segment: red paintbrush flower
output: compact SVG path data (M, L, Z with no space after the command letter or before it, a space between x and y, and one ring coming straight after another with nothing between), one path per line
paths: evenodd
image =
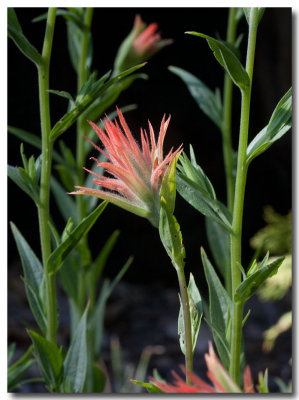
M208 369L207 375L214 386L209 385L193 373L187 371L183 365L179 365L181 369L193 384L187 384L176 372L172 371L172 375L174 376L175 380L173 384L164 383L153 378L149 380L161 390L166 393L241 393L242 391L234 382L216 355L211 343L209 343L209 353L204 355ZM243 382L244 388L243 392L248 393L254 393L253 385L249 366L246 366L243 377Z
M100 128L92 122L89 122L96 132L100 140L105 147L105 151L88 139L91 144L99 151L107 157L108 161L101 162L94 158L97 163L98 167L102 167L109 173L110 177L100 175L85 168L84 169L97 177L92 181L106 190L88 188L86 187L76 186L79 190L70 194L95 196L108 201L140 216L148 218L155 227L159 226L160 200L160 191L167 168L173 162L181 147L175 151L172 148L164 158L163 151L163 145L166 132L170 119L165 120L165 114L162 120L158 140L156 141L153 128L149 121L149 137L145 130L141 129L141 149L134 139L121 111L117 109L120 125L115 119L113 123L108 117L103 123L105 131Z

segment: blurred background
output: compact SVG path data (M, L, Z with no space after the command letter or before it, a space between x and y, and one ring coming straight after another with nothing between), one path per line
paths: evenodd
M213 184L219 200L225 202L226 196L220 132L212 122L201 112L181 80L167 69L169 65L178 66L194 74L213 90L218 87L222 90L224 73L214 57L205 40L185 35L185 31L196 31L225 39L228 9L220 8L96 8L94 14L92 30L94 51L93 69L101 76L112 68L117 49L132 28L135 16L138 12L146 23L157 22L163 38L171 38L175 41L153 57L142 70L149 76L149 80L137 80L115 103L119 107L136 103L139 108L126 114L126 121L138 139L141 126L147 128L149 119L157 135L163 113L172 115L165 142L166 151L183 143L185 151L189 152L189 143L193 145L199 163ZM117 244L108 261L104 276L113 277L131 254L135 260L108 304L106 323L108 344L111 335L119 336L125 360L135 363L146 345L163 345L166 350L163 355L152 357L151 368L156 367L166 374L184 360L178 350L176 319L178 310L177 285L176 274L160 242L158 232L146 221L110 204L89 235L91 247L96 253L115 229L122 231ZM267 123L277 103L292 84L292 14L290 8L268 8L259 27L256 52L249 137L253 138ZM243 265L247 266L253 253L248 241L264 224L263 207L270 204L279 214L288 214L292 205L292 136L288 134L252 163L249 169L244 212ZM39 134L39 119L37 73L34 65L23 56L12 41L8 39L8 124ZM203 294L207 294L200 257L201 245L209 252L205 232L204 217L177 195L175 214L180 224L186 251L186 277L191 270ZM16 341L20 348L30 343L23 326L30 324L30 313L27 307L21 278L22 270L14 241L8 226L9 299L8 310L9 341ZM64 19L57 17L51 62L50 89L67 91L76 95L76 77L69 58ZM39 256L39 244L37 214L32 202L18 187L8 180L8 221L14 221ZM252 316L255 326L248 337L248 361L254 363L254 357L261 349L262 331L272 324L282 312L290 306L291 295L275 306L253 306ZM269 376L280 376L287 382L290 377L291 336L284 336L280 345L260 360L253 375L269 366ZM26 37L41 51L45 22L32 23L32 19L47 10L37 8L15 8ZM11 166L21 165L20 140L8 135L8 161ZM233 148L237 149L240 108L240 93L235 86L233 110ZM51 99L51 117L53 125L66 111L67 101L54 95ZM202 353L207 350L208 330L205 325L199 335L198 370L205 371ZM247 21L242 17L238 27L238 33L245 33L241 45L242 60L245 65L247 34ZM71 127L62 137L71 149L75 142L75 128ZM61 229L63 222L53 200L51 212ZM36 149L25 143L25 155L38 154ZM62 320L61 331L67 330L67 305Z

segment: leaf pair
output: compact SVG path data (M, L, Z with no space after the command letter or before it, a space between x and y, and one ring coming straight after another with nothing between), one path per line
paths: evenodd
M51 131L50 138L53 142L72 125L81 114L87 110L89 106L91 106L94 101L101 96L113 85L134 72L146 64L141 64L127 70L112 78L108 80L110 75L110 71L103 76L99 79L95 81L94 75L91 75L88 80L82 88L79 93L76 99L74 108L73 108L60 119L54 126Z
M21 155L24 167L15 167L8 165L8 177L22 190L37 204L39 204L39 181L41 169L41 156L38 157L36 161L32 155L28 161L24 153L23 146L23 142L21 145Z
M267 263L269 256L268 252L259 265L254 261L252 265L249 269L246 277L236 290L234 297L234 301L243 303L249 299L265 281L267 279L277 273L278 269L282 264L284 257L280 257L273 261L272 263L268 264Z

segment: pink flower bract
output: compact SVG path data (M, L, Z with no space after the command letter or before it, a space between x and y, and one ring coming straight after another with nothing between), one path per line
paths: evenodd
M163 144L170 117L166 120L164 115L161 123L159 135L156 142L153 128L149 121L149 137L145 130L141 129L141 148L134 139L121 111L117 109L120 125L115 119L113 123L107 116L103 123L105 130L101 129L95 123L88 121L96 132L105 149L105 151L88 139L91 144L100 152L106 156L108 160L103 162L93 158L97 163L98 167L103 167L110 176L103 176L84 168L84 169L97 177L92 181L106 190L75 186L79 190L70 194L95 196L119 206L140 216L148 218L156 228L159 223L160 201L160 190L167 167L174 159L180 150L180 148L173 152L172 148L164 158L163 151Z

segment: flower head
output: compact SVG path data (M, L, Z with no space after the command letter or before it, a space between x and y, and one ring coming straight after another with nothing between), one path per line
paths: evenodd
M114 65L114 75L143 62L147 60L155 53L174 41L171 39L162 39L160 34L158 24L154 22L147 25L147 24L143 22L141 17L138 13L135 17L133 28L132 30L122 43L118 50Z
M136 15L134 23L134 29L137 35L134 40L132 45L133 51L141 56L149 57L156 51L161 47L161 41L165 45L165 41L161 40L161 35L158 31L158 23L150 23L147 27L143 22L140 15ZM167 44L171 43L167 39Z
M103 162L93 158L97 163L97 167L103 167L110 176L103 176L84 168L84 169L97 177L92 181L101 187L109 190L95 189L85 187L77 186L78 191L71 193L79 195L83 194L88 195L95 196L108 201L140 216L148 218L152 222L154 226L158 226L159 222L160 204L160 191L163 181L166 176L166 171L168 166L170 167L176 156L179 152L180 148L173 152L172 148L164 158L163 151L163 144L170 118L166 120L164 114L161 124L158 140L156 142L154 131L152 126L149 121L149 137L145 130L141 129L141 149L134 139L121 111L117 109L120 125L116 120L113 122L107 117L103 123L105 131L100 128L94 123L89 121L105 148L105 151L89 140L92 145L100 152L105 155L108 160Z
M173 384L164 383L153 378L151 380L159 389L166 393L241 393L242 391L234 382L219 360L215 353L211 343L209 343L209 353L205 355L205 358L208 369L207 375L213 384L213 387L194 374L186 370L184 366L180 364L180 367L184 373L189 378L192 383L191 385L187 384L176 372L172 371L175 381ZM254 393L250 369L248 365L245 369L243 378L244 392L247 393Z

